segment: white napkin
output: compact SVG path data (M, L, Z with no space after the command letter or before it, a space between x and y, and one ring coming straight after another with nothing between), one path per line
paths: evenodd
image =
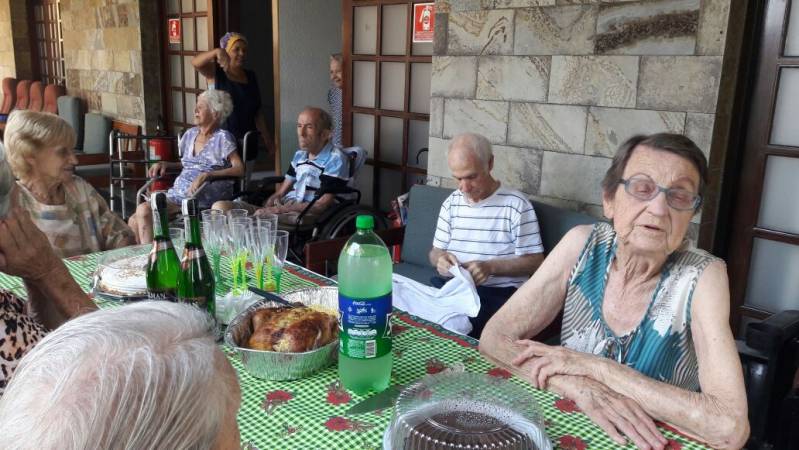
M470 273L459 266L455 265L450 268L450 273L454 276L440 289L427 286L398 274L393 274L393 287L392 298L393 306L424 319L441 325L448 330L467 335L473 328L468 318L477 316L480 309L480 299L476 291L475 285Z

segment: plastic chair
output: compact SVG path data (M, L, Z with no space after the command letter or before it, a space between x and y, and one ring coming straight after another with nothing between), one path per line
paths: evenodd
M58 115L68 123L74 130L77 138L75 146L76 150L83 150L83 121L84 115L82 105L78 97L62 95L57 98L57 107Z
M20 80L17 84L16 94L17 100L14 109L27 109L29 104L29 99L31 80Z
M42 110L44 102L44 84L40 81L35 81L30 84L29 102L28 109L34 111L40 112Z
M44 88L44 100L43 111L54 114L58 114L58 98L65 94L65 90L64 86L49 84Z

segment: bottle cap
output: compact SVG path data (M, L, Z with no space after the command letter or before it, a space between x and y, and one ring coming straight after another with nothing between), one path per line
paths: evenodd
M196 200L192 198L187 198L182 201L182 214L185 216L197 216L197 207Z
M155 210L167 209L167 200L166 195L163 191L159 191L151 194L151 208Z
M356 229L374 229L374 217L370 215L359 215L356 219Z

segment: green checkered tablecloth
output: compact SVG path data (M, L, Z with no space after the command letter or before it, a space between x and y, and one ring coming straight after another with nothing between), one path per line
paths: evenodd
M223 350L239 374L242 394L241 408L238 417L242 440L257 449L379 449L382 445L382 436L391 421L391 409L349 417L344 414L347 409L366 397L348 393L340 384L335 365L309 378L293 381L265 381L253 377L244 370L235 351L225 346ZM602 430L593 424L571 401L562 399L551 393L537 389L506 371L494 366L480 355L476 347L477 341L444 330L438 326L398 310L393 319L393 345L394 361L391 383L407 383L456 363L462 363L467 371L505 378L523 387L537 400L544 416L548 435L557 449L604 449L617 447ZM286 292L305 287L335 284L330 280L292 264L283 275L282 290ZM97 253L65 260L67 267L81 286L88 291L97 259ZM705 447L662 426L663 433L670 441L670 449L699 449ZM0 286L24 297L24 287L19 279L0 274ZM119 302L96 299L100 306L116 306ZM230 279L230 274L223 271L223 277Z

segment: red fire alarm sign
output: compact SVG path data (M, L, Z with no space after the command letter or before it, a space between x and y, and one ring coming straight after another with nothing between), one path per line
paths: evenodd
M433 42L435 15L434 16L435 8L434 3L414 3L413 40L414 43L429 42Z
M170 44L181 44L181 26L180 19L168 19L168 38Z

